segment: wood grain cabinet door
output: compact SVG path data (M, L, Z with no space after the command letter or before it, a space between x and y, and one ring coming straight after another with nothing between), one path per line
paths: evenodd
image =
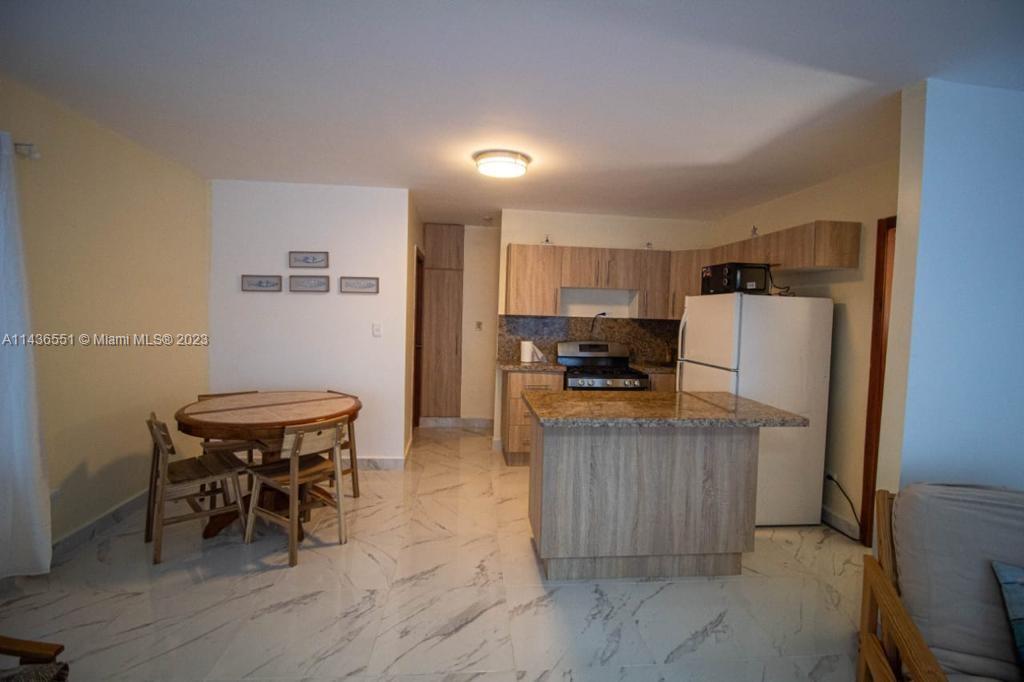
M506 275L506 314L513 315L555 316L559 315L559 294L561 283L562 247L535 245L508 244Z
M424 346L421 403L421 415L425 417L459 417L461 408L462 316L463 270L426 268L424 272L423 337Z
M424 267L429 268L437 268L462 270L464 266L464 239L465 229L463 225L427 223L424 227Z
M694 250L672 252L670 258L670 303L671 319L680 319L684 311L686 296L694 296L700 294L700 251Z
M663 251L644 250L637 252L637 260L639 264L640 286L639 295L640 299L639 305L640 319L672 319L671 292L671 252Z
M618 289L638 290L642 288L641 265L641 258L643 251L628 249L608 249L605 279L605 288Z
M608 253L608 249L581 247L562 247L560 251L562 256L561 262L560 283L561 287L592 288L601 288L605 286Z

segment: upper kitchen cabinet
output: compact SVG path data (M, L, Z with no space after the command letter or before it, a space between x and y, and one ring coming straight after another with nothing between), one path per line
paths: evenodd
M424 225L424 267L429 268L462 270L464 266L463 262L464 244L464 226L460 225L428 223Z
M670 319L679 319L683 313L686 296L695 296L700 294L701 282L700 272L702 263L707 257L707 252L700 250L671 252L669 281L670 293Z
M609 250L601 248L573 247L559 247L561 259L560 286L578 288L602 288L606 286L609 256Z
M559 299L563 253L561 246L509 244L508 249L506 273L506 314L515 315L557 316L559 312Z
M642 251L629 249L608 249L607 254L607 261L604 288L637 290L642 288L642 261L641 257Z
M816 221L811 223L773 232L712 249L710 263L737 262L769 263L777 270L821 270L859 267L861 223L837 221Z
M639 307L638 316L642 319L669 319L673 318L671 282L671 267L672 253L664 251L643 250L635 252L635 261L638 265L639 285Z

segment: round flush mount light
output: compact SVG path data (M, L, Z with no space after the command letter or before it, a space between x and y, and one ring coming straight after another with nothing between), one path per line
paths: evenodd
M485 150L472 155L480 173L489 177L504 178L512 178L524 175L531 160L528 155L510 150Z

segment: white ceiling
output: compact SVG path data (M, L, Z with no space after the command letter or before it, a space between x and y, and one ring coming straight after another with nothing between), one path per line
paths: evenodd
M0 69L144 144L155 148L208 177L410 187L423 220L476 223L506 207L709 219L895 154L898 146L898 88L928 76L1024 90L1024 3L1019 0L705 0L689 2L420 0L313 1L221 0L207 2L6 0L0 4ZM489 147L512 147L536 159L525 179L501 181L475 174L471 153Z

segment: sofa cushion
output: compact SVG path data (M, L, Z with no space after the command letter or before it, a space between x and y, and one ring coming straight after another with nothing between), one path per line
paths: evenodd
M897 495L893 510L893 533L899 586L905 606L941 665L949 672L1020 682L1024 681L1016 662L1015 649L999 586L991 567L992 560L1017 565L1024 563L1024 492L976 486L952 486L917 484L904 489Z
M992 566L1000 586L1016 650L1019 665L1024 667L1024 567L1007 564L995 561Z

